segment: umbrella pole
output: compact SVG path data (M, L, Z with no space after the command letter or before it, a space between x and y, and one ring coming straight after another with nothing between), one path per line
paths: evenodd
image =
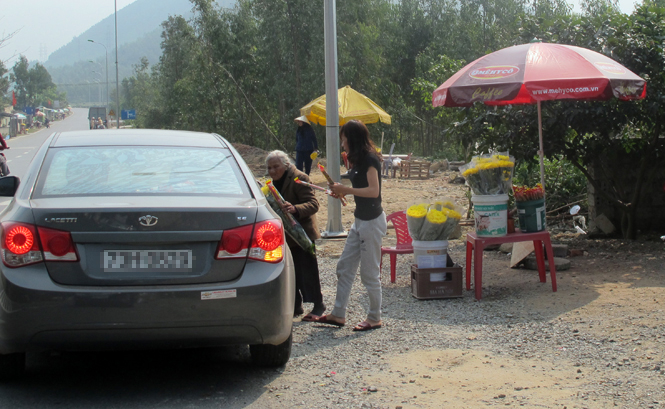
M543 188L543 193L545 196L546 188L545 190L544 171L544 150L543 146L542 123L542 118L541 101L537 101L538 118L539 140L539 146L540 168L541 184Z

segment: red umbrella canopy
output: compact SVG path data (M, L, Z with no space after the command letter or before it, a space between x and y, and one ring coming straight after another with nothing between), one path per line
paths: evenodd
M568 45L545 43L531 43L506 48L484 56L472 62L447 80L433 92L433 106L469 106L476 102L482 102L489 105L534 104L539 101L566 99L593 100L605 100L614 97L622 100L643 99L646 95L646 82L641 78L617 62L603 55L588 49Z

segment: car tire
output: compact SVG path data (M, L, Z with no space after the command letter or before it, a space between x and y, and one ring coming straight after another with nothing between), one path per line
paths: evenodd
M267 344L261 345L250 345L250 354L252 363L257 366L268 367L277 367L285 365L288 361L290 357L292 346L292 334L290 334L287 340L278 345L271 345Z
M9 381L14 380L18 378L24 373L26 357L24 353L13 353L11 354L0 354L0 381Z

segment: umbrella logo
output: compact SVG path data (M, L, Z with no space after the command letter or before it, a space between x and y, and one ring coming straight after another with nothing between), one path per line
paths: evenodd
M479 68L473 69L469 74L470 77L477 79L483 80L487 80L505 78L516 74L520 71L519 67L515 66L505 65L499 66L490 66Z
M447 91L445 90L444 90L441 92L435 97L433 102L436 104L444 103L446 99L447 95Z
M624 74L627 72L625 68L617 64L606 62L595 62L594 65L595 65L602 70L609 73L614 74Z

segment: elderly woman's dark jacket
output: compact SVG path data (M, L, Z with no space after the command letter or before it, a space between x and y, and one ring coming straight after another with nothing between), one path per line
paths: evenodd
M319 209L319 203L312 188L299 184L293 180L297 177L302 181L310 182L308 175L296 169L293 165L289 165L285 173L285 180L280 192L283 198L295 206L297 213L293 215L302 226L309 238L313 241L321 237L316 220L316 214ZM291 241L289 237L287 235L287 241Z

